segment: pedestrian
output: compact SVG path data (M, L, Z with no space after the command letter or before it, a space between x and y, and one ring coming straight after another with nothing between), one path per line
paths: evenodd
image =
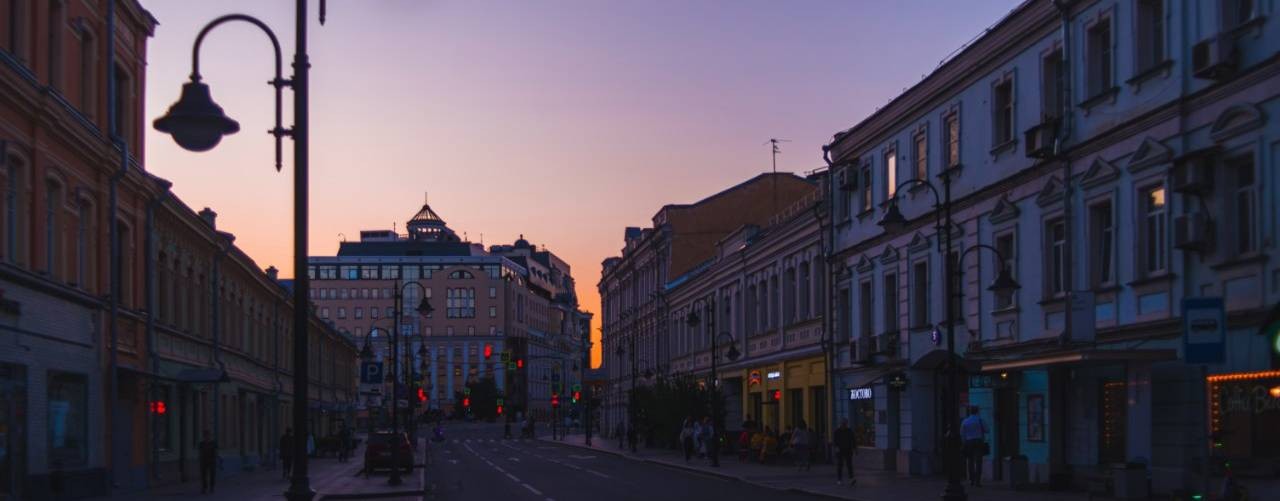
M719 467L719 437L718 432L711 421L709 417L704 418L702 433L703 433L703 441L706 448L708 458L712 467Z
M201 480L201 493L213 493L215 486L217 462L218 462L218 443L213 439L210 431L206 429L202 433L202 439L198 445Z
M770 426L765 426L765 430L761 446L760 461L762 464L770 462L777 453L777 449L779 442L776 432Z
M981 487L981 482L983 457L987 454L988 445L985 440L986 430L985 425L979 415L979 406L969 406L969 416L964 419L961 424L961 437L964 442L964 453L966 460L970 486Z
M683 422L679 437L684 453L686 464L690 462L694 449L694 434L693 417L689 415Z
M280 439L279 444L279 452L282 463L282 477L286 479L290 478L293 461L292 461L294 452L293 447L293 432L291 428L288 428Z
M315 440L313 431L308 433L306 440L306 452L308 457L314 457L315 453Z
M809 435L803 420L793 429L791 440L791 446L794 456L794 463L798 470L808 470L809 448L810 448Z
M630 424L627 429L627 439L629 447L633 453L637 451L638 437L638 431L634 424Z
M705 458L706 454L706 446L704 441L703 426L704 419L702 420L694 420L693 429L694 443L699 459Z
M837 485L842 485L844 472L847 468L849 479L849 485L852 486L856 483L854 476L852 457L854 453L854 435L848 424L848 419L842 419L840 426L835 430L833 440L836 448L837 462Z
M351 450L352 432L350 428L344 425L339 432L339 462L349 462Z
M738 450L738 454L740 462L747 462L751 450L752 434L749 428L744 428L740 433L737 442Z

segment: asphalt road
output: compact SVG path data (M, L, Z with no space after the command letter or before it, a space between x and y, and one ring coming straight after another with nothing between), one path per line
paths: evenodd
M446 441L432 444L426 478L430 500L453 500L622 501L725 500L742 501L764 499L771 501L812 500L810 496L766 489L736 481L543 441L501 439L501 425L480 425L446 424Z

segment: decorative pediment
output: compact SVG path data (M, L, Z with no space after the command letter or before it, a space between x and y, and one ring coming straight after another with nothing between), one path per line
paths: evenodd
M1036 197L1036 203L1042 207L1061 202L1063 194L1064 186L1061 180L1055 176L1048 179Z
M899 252L893 245L886 245L883 251L878 258L881 264L888 265L897 262L899 258Z
M1243 103L1228 107L1216 118L1210 130L1210 135L1215 142L1221 142L1234 136L1259 127L1264 123L1266 118L1264 112L1251 103Z
M930 243L929 238L919 232L916 232L907 246L909 251L916 252L928 250Z
M860 273L866 273L871 272L874 268L874 262L864 254L865 255L860 256L856 265L855 264L855 269Z
M1118 178L1120 174L1120 170L1111 163L1100 157L1094 159L1094 161L1084 175L1082 182L1085 187L1095 187L1112 181Z
M951 231L950 236L953 240L958 240L962 239L965 234L964 228L961 223L956 223L951 227Z
M1020 210L1015 203L1011 202L1004 194L997 201L995 206L992 210L988 217L991 223L998 224L1018 219L1020 214Z
M1146 137L1138 148L1129 159L1127 169L1131 172L1136 172L1152 166L1158 165L1170 162L1173 157L1173 152L1169 147L1150 137Z

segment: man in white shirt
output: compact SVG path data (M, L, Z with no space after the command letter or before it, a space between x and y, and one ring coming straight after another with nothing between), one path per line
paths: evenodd
M964 445L963 449L967 464L967 469L971 486L981 486L982 465L986 450L985 436L987 432L985 425L979 415L979 406L969 406L969 415L961 422L961 436Z

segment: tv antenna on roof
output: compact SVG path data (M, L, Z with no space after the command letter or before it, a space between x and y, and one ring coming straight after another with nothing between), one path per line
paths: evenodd
M776 175L776 156L781 152L778 143L787 142L791 142L791 140L785 139L771 138L761 145L771 145L772 163L772 172Z

